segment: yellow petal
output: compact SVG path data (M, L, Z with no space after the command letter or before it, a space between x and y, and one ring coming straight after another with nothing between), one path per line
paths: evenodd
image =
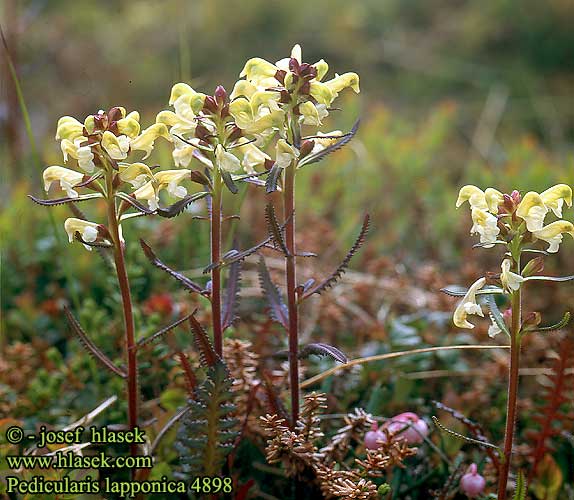
M321 82L315 81L311 81L310 86L310 95L316 99L318 103L323 104L329 107L336 96L327 84Z
M171 140L167 126L163 123L155 123L146 129L137 137L131 142L131 148L134 150L142 150L146 152L144 159L148 157L153 149L154 143L159 137L162 137Z
M545 217L548 212L548 209L539 194L535 192L528 192L522 199L516 210L516 215L526 221L527 229L532 232L542 229Z
M503 194L499 191L493 188L487 188L485 191L485 200L487 204L489 211L494 214L498 214L498 206L503 202L504 198Z
M459 208L464 202L468 201L471 207L483 210L488 210L488 205L486 201L485 193L479 188L473 185L466 185L461 188L459 192L458 198L456 202L456 208Z
M83 132L84 125L80 122L74 118L69 116L63 116L58 121L56 135L56 140L65 139L72 141L77 137L82 136Z
M568 207L572 207L572 189L567 184L558 184L541 193L540 196L545 205L554 212L556 216L561 217L562 215L562 209L564 201Z
M313 66L316 68L317 72L316 81L321 81L328 71L329 68L327 63L322 59L321 60L314 64Z
M570 234L574 239L574 225L568 221L560 220L547 225L538 231L533 231L533 235L537 238L547 242L549 246L547 250L549 253L553 253L557 252L563 239L563 234Z
M118 160L122 160L126 158L130 146L130 142L128 136L117 136L109 131L105 131L102 136L101 144L103 148L107 151L111 158Z
M195 114L203 107L205 96L205 94L197 92L190 86L184 83L176 83L172 88L169 101L169 105L173 105L177 99L184 95L189 99L188 101L192 108Z
M476 301L476 292L484 286L486 282L486 278L480 278L472 285L458 305L454 312L453 319L453 323L458 327L471 329L475 326L467 320L467 316L473 314L483 317L485 315Z
M348 72L341 75L338 75L334 78L326 82L325 83L334 94L337 94L347 87L351 87L356 93L360 93L359 82L359 77L356 73L352 72Z
M257 91L257 87L252 83L246 80L238 80L235 84L232 92L230 95L230 100L234 101L233 100L238 97L244 97L249 98Z
M98 224L80 219L76 218L67 218L64 224L64 228L69 238L69 242L73 242L76 232L79 232L83 240L87 242L93 242L97 240L98 236ZM91 251L91 247L87 245L84 245L87 249Z
M229 111L235 120L238 127L244 129L251 125L253 123L254 119L252 108L250 102L245 98L240 97L231 102L229 106Z
M250 80L273 77L277 71L277 67L273 64L261 58L252 58L247 61L243 69L240 74L240 77L245 77Z
M127 136L131 138L135 137L139 134L140 130L139 117L139 113L134 111L124 118L117 121L117 125L119 133Z

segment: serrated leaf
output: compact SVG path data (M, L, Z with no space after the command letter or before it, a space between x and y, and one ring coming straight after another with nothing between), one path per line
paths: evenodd
M140 239L140 244L147 258L153 266L167 273L175 279L188 290L197 293L204 294L205 292L202 287L191 280L182 274L174 270L162 262L155 254L149 245L142 239Z
M353 245L338 268L325 280L314 287L305 294L303 295L302 299L306 299L311 295L317 293L319 294L330 288L339 280L346 270L352 258L365 242L365 239L369 229L370 221L370 216L366 214L363 221L361 229Z
M267 194L271 194L277 190L277 185L283 169L276 163L275 163L269 172L266 181L265 185Z
M118 192L114 195L118 198L124 201L134 208L135 208L140 212L144 213L147 215L151 215L156 213L156 211L151 210L144 204L139 201L134 197L126 193L122 192Z
M265 217L267 224L269 233L276 247L279 247L285 256L289 258L290 253L286 245L282 231L277 220L274 207L272 203L268 203L265 208Z
M195 193L193 195L189 195L184 198L165 208L158 208L156 211L159 216L166 218L172 218L176 216L181 214L191 203L198 201L204 198L210 194L206 190L201 192Z
M264 369L261 374L263 382L263 388L265 392L265 399L267 407L269 413L277 415L286 421L289 421L288 413L272 383L270 375Z
M278 289L272 281L267 268L264 258L260 257L258 268L259 279L260 285L264 292L269 306L272 319L281 324L284 328L288 329L289 319L288 310Z
M455 285L452 285L447 287L441 288L439 291L448 295L452 297L464 297L469 289L464 287ZM482 295L503 294L505 293L503 289L499 287L493 286L488 285L477 291L475 295Z
M233 448L235 440L238 435L238 420L231 416L236 407L228 402L234 399L234 394L231 390L232 381L225 365L220 359L208 369L206 380L194 391L194 397L189 402L189 410L182 419L178 429L175 446L180 455L180 461L183 477L189 480L194 477L201 476L216 476L220 474L226 458Z
M29 198L36 203L43 206L55 206L70 203L80 202L103 197L101 193L91 193L89 194L81 195L75 198L67 197L58 198L50 199L41 199L29 194L28 197Z
M222 309L222 320L221 318L222 330L224 331L232 325L236 318L236 313L239 300L239 292L241 277L241 261L236 261L230 266L230 270L228 275L227 284L224 301Z
M510 337L510 333L498 306L492 294L484 295L485 302L489 310L489 314L491 318L501 331Z
M571 275L559 277L545 276L536 275L534 276L530 276L525 278L524 281L535 281L533 280L540 281L563 282L574 280L574 275Z
M359 128L360 120L357 120L351 130L346 134L342 136L340 140L339 140L322 150L317 153L306 156L299 164L299 168L311 164L318 162L330 154L340 149L351 141L351 140L356 134Z
M202 366L212 367L217 363L221 361L220 358L215 351L208 337L207 333L196 318L193 313L189 318L189 320L192 330L194 338L194 343L199 352Z
M234 182L232 177L230 173L226 171L220 169L220 173L223 181L226 186L231 193L236 194L240 191L239 190L237 186Z
M513 496L513 500L526 500L527 489L527 485L522 471L519 471L516 481L516 488Z
M337 361L344 364L348 362L348 359L344 353L337 348L328 344L324 343L312 343L304 346L299 352L299 358L304 359L311 355L324 356L328 356Z
M104 367L113 373L123 378L127 377L126 373L114 364L90 339L70 310L66 307L63 308L67 319L73 331L78 337L82 345L90 355L91 355Z
M541 327L537 327L532 330L527 330L530 332L549 332L559 330L567 326L570 321L571 316L570 312L566 312L561 320L557 323L549 326Z
M554 459L551 454L546 454L538 466L536 481L532 483L532 490L538 499L553 500L558 500L558 496L563 482L563 475L560 468Z
M157 332L146 337L147 338L140 339L137 343L137 348L142 347L149 344L162 338L176 328L189 319L191 315L195 314L195 310L194 312L181 318L177 320L173 323L161 329Z

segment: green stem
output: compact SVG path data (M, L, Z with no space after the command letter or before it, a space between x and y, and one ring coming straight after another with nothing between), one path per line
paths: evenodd
M222 200L222 179L218 169L214 167L213 182L213 188L211 204L210 224L211 248L211 264L218 264L221 259L221 222ZM221 358L223 351L223 344L221 314L221 271L219 267L214 267L211 272L211 305L213 326L214 346L216 352Z
M516 412L518 395L520 352L520 345L521 311L522 303L521 288L512 293L511 304L512 315L510 359L507 409L504 444L504 458L501 462L499 474L498 493L498 500L506 500L508 478L512 456L512 451L516 420ZM513 271L520 274L520 262L515 262Z
M114 258L119 287L121 293L125 332L125 353L127 365L128 426L130 430L138 426L138 404L139 400L138 387L137 355L136 351L135 332L131 295L125 260L125 246L121 241L115 200L113 195L114 191L113 184L113 171L108 171L107 176L107 203L108 227L114 244ZM136 443L132 443L129 448L132 456L137 455L138 448Z

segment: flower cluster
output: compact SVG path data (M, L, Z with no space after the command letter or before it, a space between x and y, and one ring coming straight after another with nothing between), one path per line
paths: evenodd
M533 259L520 271L520 254L539 239L549 244L544 253L556 253L566 233L574 237L574 226L571 222L560 219L545 225L545 219L551 212L557 217L561 217L564 205L572 207L572 189L567 184L558 184L539 194L532 191L522 196L517 190L509 194L504 194L490 187L484 191L475 186L468 185L461 188L456 204L457 208L468 201L470 206L473 223L471 234L479 234L481 246L490 248L497 244L506 245L507 251L501 265L501 272L494 277L500 282L501 288L491 287L486 290L487 278L481 277L470 287L454 312L453 320L455 325L461 328L474 328L467 318L470 315L485 316L476 296L483 293L503 293L511 295L518 290L525 281L541 270L541 258ZM501 331L500 325L494 320L489 329L489 335L493 336Z
M186 196L188 190L179 184L190 175L189 169L165 170L154 174L151 168L141 161L128 162L128 156L137 151L144 151L143 161L151 154L156 140L161 137L171 140L165 124L156 123L142 131L140 125L140 114L136 111L127 113L124 107L114 107L106 112L101 110L85 119L83 123L70 116L65 116L58 120L56 138L60 143L65 164L71 159L76 160L77 168L73 169L57 165L50 166L43 171L44 188L48 192L53 184L58 184L61 189L66 192L67 200L78 201L94 198L112 198L124 183L134 190L130 195L134 199L147 202L150 210L156 210L159 205L159 192L164 189L175 196L181 198ZM76 218L70 218L65 221L64 227L71 243L78 233L86 248L91 249L90 244L107 237L105 228L98 224ZM79 188L85 188L93 192L80 195Z

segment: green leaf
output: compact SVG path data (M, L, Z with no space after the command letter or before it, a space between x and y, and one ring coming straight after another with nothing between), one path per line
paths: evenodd
M527 331L530 332L550 332L562 329L569 323L571 316L570 312L566 312L561 320L557 323L549 326L541 327L537 327L534 329Z
M516 484L516 488L513 496L513 500L525 500L527 492L527 487L525 479L522 471L519 471L517 478Z
M546 454L540 463L537 470L537 479L532 485L532 490L538 499L557 500L563 481L563 475L560 468L554 459L551 454Z

